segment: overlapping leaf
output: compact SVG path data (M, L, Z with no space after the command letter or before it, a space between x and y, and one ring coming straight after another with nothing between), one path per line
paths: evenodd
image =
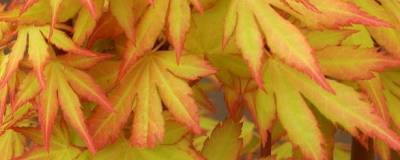
M135 42L128 42L127 49L124 54L124 62L121 68L121 77L125 74L126 70L136 59L152 49L164 26L168 27L166 35L170 43L175 48L177 62L178 62L183 51L185 38L190 26L191 9L187 0L154 0L145 12L136 27L136 35L134 38ZM130 27L134 21L128 17L132 17L130 11L126 11L118 20L121 25L125 30L126 34L132 39L132 30ZM200 4L199 0L190 0L196 9L202 12L202 8Z
M400 46L399 48L400 40L400 31L395 27L400 25L400 21L396 20L391 13L390 15L387 10L376 2L377 1L371 0L351 0L356 4L360 7L360 8L364 10L369 14L377 17L391 23L393 26L392 28L376 27L367 27L369 32L377 43L383 47L391 54L397 57L399 57L400 53ZM392 7L396 7L394 4Z
M75 22L74 26L73 41L79 44L83 44L84 41L88 39L88 38L94 30L96 26L96 19L93 19L93 17L91 15L90 11L89 11L85 9L81 9L78 14L78 16ZM104 0L95 0L94 3L94 7L95 5L96 12L99 16L102 15L102 10L101 10L104 4Z
M392 148L399 151L400 144L399 137L395 132L391 131L383 119L374 113L372 107L367 103L361 100L361 96L352 88L334 81L329 82L336 91L336 95L329 93L321 88L312 81L300 73L299 73L287 66L282 64L276 60L270 60L268 63L268 69L266 74L270 77L284 76L289 85L295 85L290 89L296 90L300 93L313 104L314 104L318 111L328 119L335 123L340 125L354 136L360 138L360 131L364 134L381 140L387 144ZM274 84L280 82L270 82ZM314 133L306 133L309 134L316 134ZM277 109L279 111L279 105Z
M147 55L142 58L131 68L126 76L110 94L110 98L114 106L115 112L111 113L99 108L90 119L90 129L95 140L96 146L101 147L113 141L118 137L133 108L133 120L131 136L131 143L141 146L153 146L161 141L164 133L162 110L161 101L178 122L182 123L196 133L200 133L200 128L198 122L197 107L191 96L192 94L191 88L186 84L185 80L194 80L200 77L215 72L204 60L192 55L182 57L182 61L178 66L175 62L173 52L165 51L163 52L157 52Z
M16 128L14 127L26 125L23 121L30 117L29 116L32 112L31 113L32 105L28 104L13 112L10 106L7 107L7 111L5 116L0 126L0 147L2 155L0 158L2 160L6 160L13 159L23 154L25 150L25 146L27 145L27 138L22 135L19 133L15 132L12 128Z
M78 12L80 8L79 2L76 0L62 0L58 1L56 0L54 4L58 4L58 10L52 10L51 5L48 0L27 0L25 6L16 5L4 12L0 12L0 20L13 22L17 22L20 24L42 24L40 25L46 24L58 22L65 22L70 19L74 17ZM57 11L56 18L52 15L53 11ZM52 22L52 19L57 21Z
M91 77L84 72L56 61L53 61L49 63L44 71L44 76L46 79L46 84L44 89L40 91L36 79L32 78L32 76L27 76L27 79L22 83L17 96L16 105L24 104L27 101L33 98L38 94L40 95L36 99L39 105L37 107L39 114L39 119L43 134L43 138L45 146L48 147L50 138L59 106L60 106L67 120L78 132L85 141L91 151L95 151L90 135L88 133L82 112L80 108L81 106L79 98L77 94L84 98L95 102L109 111L113 109L112 108L105 95Z
M33 160L52 159L57 160L72 159L76 159L81 152L80 149L72 145L70 137L67 127L63 124L57 124L54 129L54 135L50 144L49 149L41 146L43 141L45 138L40 133L40 128L17 128L16 130L31 140L37 145L30 150L24 153L21 157L17 158L19 160Z
M210 136L205 142L204 146L202 150L202 153L205 158L209 160L217 160L221 159L232 160L238 159L240 154L240 149L242 148L243 142L241 138L240 138L242 125L240 123L236 123L231 120L225 120L224 122L216 126Z
M243 56L248 62L252 73L259 86L264 86L260 74L262 63L262 57L266 52L264 48L264 39L265 39L273 54L275 54L287 63L310 76L317 82L326 89L332 91L321 72L315 59L312 54L312 50L306 39L296 27L277 13L266 1L259 0L253 1L247 1L242 0L238 1L231 1L231 5L228 11L225 21L224 43L227 43L228 38L234 33L236 39L237 45L241 50Z
M97 153L93 158L95 160L104 160L113 159L128 160L132 159L153 160L164 160L168 155L168 159L181 160L199 160L203 158L191 147L189 142L185 139L182 140L173 145L160 145L152 149L143 149L130 146L128 141L122 138L115 143L109 146L103 150Z
M43 36L48 37L50 33L49 27L36 27L30 26L28 27L23 27L19 30L17 39L11 50L11 53L7 55L6 62L4 71L2 71L0 76L1 80L0 85L4 86L14 74L18 67L20 62L24 57L25 52L27 51L29 55L29 59L31 62L36 75L42 88L45 84L42 73L45 66L51 54L49 46L45 40ZM83 49L79 47L74 43L69 38L64 32L58 30L54 30L53 35L48 41L52 44L59 48L68 52L85 55L94 55L91 51Z
M384 27L390 27L390 21L383 21L387 19L381 19L381 17L373 17L376 15L370 15L366 11L362 10L356 5L353 3L351 3L355 1L339 0L308 0L318 11L313 10L306 6L294 0L287 0L283 1L277 0L271 0L270 3L279 8L284 10L297 18L310 27L317 28L339 28L346 25L357 24L361 24L373 26Z
M373 48L362 48L351 46L333 46L329 47L326 47L316 52L316 56L321 65L321 69L324 74L338 79L345 80L363 80L372 78L374 75L373 71L382 71L386 68L392 67L396 67L400 65L400 60L390 56L385 55Z

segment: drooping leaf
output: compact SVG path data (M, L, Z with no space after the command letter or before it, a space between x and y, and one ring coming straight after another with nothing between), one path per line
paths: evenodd
M133 132L140 132L138 133L132 133L131 142L140 146L152 146L160 142L163 134L163 119L161 113L161 101L177 121L183 124L194 132L199 134L200 130L198 122L197 107L194 101L191 97L192 93L191 89L183 78L187 77L193 80L197 77L201 77L215 72L210 68L206 62L197 57L192 55L183 57L180 65L175 65L173 52L167 51L149 54L140 59L129 71L125 78L110 92L110 99L114 107L115 112L109 113L102 109L96 109L94 114L90 119L90 129L95 140L96 146L100 148L107 144L116 140L120 133L122 127L126 122L132 110L134 111Z
M270 62L272 66L277 67L281 74L285 74L290 81L289 82L296 86L296 89L302 93L319 111L323 115L334 123L340 125L354 136L359 138L360 134L360 131L365 134L374 138L377 138L383 141L395 150L399 150L400 145L399 136L394 132L385 124L384 120L374 113L372 107L367 103L361 100L361 95L356 92L352 88L340 83L331 80L330 83L336 90L336 95L332 94L317 86L314 82L303 75L275 60L271 60Z
M242 139L240 137L242 124L233 122L232 120L226 120L223 122L216 126L210 136L206 141L202 150L202 153L205 158L209 160L217 160L221 159L232 160L238 159L243 143Z
M315 6L320 12L316 12L293 0L288 0L286 4L279 0L271 0L270 2L275 6L282 9L299 19L309 27L318 28L339 28L343 26L354 24L362 24L372 26L377 26L390 27L390 22L386 21L380 17L375 17L366 12L353 3L355 1L339 0L309 0L309 2Z
M263 43L263 38L258 28L258 25L254 16L251 10L246 5L245 1L240 1L237 5L238 9L237 10L238 18L237 16L236 36L235 35L237 45L241 50L243 56L247 61L249 63L252 74L261 88L263 86L260 75L260 71L262 62L261 60L264 52ZM234 2L230 2L235 4L236 3Z
M265 143L267 142L267 136L268 136L267 132L272 128L273 122L276 118L276 108L275 104L274 95L271 93L265 93L264 91L258 90L257 91L248 93L246 95L246 99L248 106L250 112L254 121L257 126L262 142Z
M277 13L267 2L260 0L254 1L242 1L238 2L236 11L238 15L237 27L235 31L238 46L242 51L243 55L248 61L254 77L262 88L262 84L259 72L261 64L261 57L263 50L261 31L268 45L271 49L272 53L276 55L290 65L307 74L308 75L326 89L332 91L319 69L318 64L312 54L312 50L306 39L296 27ZM251 37L246 36L248 33L251 29ZM242 37L239 35L246 35Z
M400 61L397 59L390 56L386 56L382 53L373 48L359 48L351 46L341 46L339 47L334 46L330 47L327 47L316 52L316 56L321 65L321 69L323 73L327 75L338 79L347 80L363 80L372 78L374 76L373 71L382 71L386 68L392 67L396 67L400 65Z
M292 87L289 81L291 79L283 74L281 75L279 74L280 70L271 65L272 66L268 66L267 72L270 74L264 75L272 78L271 83L273 91L275 95L277 115L283 127L286 131L290 140L295 146L299 146L299 148L307 159L327 159L326 150L324 149L325 145L325 141L319 128L316 119L301 95L293 85Z

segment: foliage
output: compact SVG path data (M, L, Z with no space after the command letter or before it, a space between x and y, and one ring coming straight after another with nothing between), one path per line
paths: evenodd
M195 159L225 160L244 159L349 159L353 156L349 145L335 140L335 133L345 133L352 136L354 140L373 150L381 159L389 160L400 154L400 0L24 0L12 0L0 6L0 160L18 159L29 160L58 159L62 160L111 159L142 159L147 160L170 159L182 160ZM223 104L217 97L223 95Z

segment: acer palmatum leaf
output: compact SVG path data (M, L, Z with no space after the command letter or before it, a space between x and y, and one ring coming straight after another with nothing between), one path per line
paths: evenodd
M162 141L164 129L163 127L164 119L161 112L161 101L173 116L175 120L184 125L195 133L199 133L201 131L198 123L197 106L192 97L192 93L191 89L186 82L186 80L194 80L215 72L207 63L199 57L193 55L183 56L180 65L175 64L174 52L170 51L164 51L145 55L132 66L127 74L113 90L109 93L115 111L111 113L99 108L97 109L89 120L90 128L97 147L101 148L117 139L128 118L132 111L134 116L131 137L131 143L140 146L148 147L156 145Z
M224 35L229 37L235 25L237 26L235 30L237 45L242 51L243 57L247 60L253 76L261 89L263 86L260 70L261 62L261 58L264 52L263 40L265 39L273 54L275 54L286 63L307 74L325 89L331 92L334 92L325 79L319 68L318 64L312 54L312 49L306 39L296 27L277 13L267 2L261 0L251 1L232 1L228 15L226 22L225 29L228 29ZM237 23L235 23L235 16L232 14L238 14ZM227 42L228 37L224 37L224 44ZM252 34L247 35L250 30Z

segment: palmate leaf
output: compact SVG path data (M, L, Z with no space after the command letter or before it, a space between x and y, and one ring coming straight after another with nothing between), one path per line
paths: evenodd
M56 23L51 21L54 17L52 15L52 8L48 0L27 0L25 6L17 5L9 8L9 10L0 13L0 19L4 21L18 22L20 24L37 24L44 25L42 24ZM56 17L57 22L65 22L70 19L74 17L78 12L80 8L79 2L76 0L62 0L58 7L57 14L57 19ZM26 7L30 5L32 7Z
M51 55L49 46L44 38L49 36L50 32L50 28L46 26L40 27L28 26L19 29L17 38L15 44L13 45L11 53L7 55L6 62L5 70L1 72L0 76L1 80L0 82L0 86L4 86L14 74L18 67L20 62L24 57L25 52L27 49L28 54L37 78L39 81L42 88L45 84L42 73L45 66L47 62ZM55 29L50 39L48 39L49 42L59 48L67 52L84 55L95 55L91 51L78 47L64 32ZM28 41L30 42L28 45Z
M15 158L21 155L24 151L24 145L26 145L26 142L25 137L18 133L12 130L6 130L5 132L0 135L0 147L2 155L0 159L3 160L7 160Z
M115 111L111 113L99 108L95 110L93 116L89 119L90 129L95 140L96 146L100 148L107 144L116 140L133 109L133 120L131 136L131 143L141 146L153 146L161 141L164 133L162 110L161 101L177 121L185 125L197 134L201 131L198 122L197 107L191 96L192 92L185 80L194 80L202 76L209 75L215 71L203 60L198 57L191 55L182 57L182 61L178 66L175 62L173 52L169 51L162 51L149 54L140 59L129 71L125 78L120 81L120 82L110 94L110 99L114 106Z
M390 70L392 71L387 71L382 73L380 77L381 79L384 90L382 91L384 95L386 100L387 110L390 116L391 121L395 127L396 129L400 128L400 120L399 116L397 116L400 112L398 105L400 101L398 97L400 94L400 89L398 86L400 83L398 79L400 76L399 72L396 70Z
M126 139L121 138L114 144L108 146L101 151L96 154L93 158L95 160L106 160L115 158L121 160L141 159L142 160L162 160L167 158L167 159L182 160L201 160L202 158L199 153L196 152L191 146L189 141L185 139L179 141L172 145L159 145L156 147L151 149L147 149L132 147Z
M283 74L279 74L281 71L273 64L275 62L269 62L267 67L266 79L265 81L270 83L272 89L275 97L275 104L278 119L279 119L283 127L287 132L289 138L295 145L299 146L299 148L304 154L307 159L328 159L326 154L325 145L325 141L323 138L316 119L307 105L301 94L298 91L289 81L288 77ZM262 106L255 106L256 108L260 108ZM274 100L274 98L270 98L270 100ZM268 103L274 103L273 101Z
M385 121L373 112L373 108L367 103L361 100L361 95L352 88L334 81L330 81L331 86L337 91L336 95L326 91L315 83L310 79L300 73L276 60L270 59L267 64L266 77L283 77L279 79L272 78L271 85L282 83L282 79L286 80L288 89L300 95L300 93L317 108L319 112L332 122L341 126L355 137L361 138L361 133L381 140L395 150L399 150L400 145L399 141L400 137L397 134L390 130ZM302 132L291 137L289 132L293 132L297 127L291 127L282 122L288 133L289 137L294 144L299 145L306 157L319 159L311 154L318 149L298 142L305 138L303 136L319 135L315 132ZM277 105L278 116L288 116L286 112L279 113L279 104ZM277 97L277 102L279 103L279 95L274 91ZM282 98L282 102L284 100L289 103L289 99ZM307 141L309 143L316 143L315 140ZM281 96L285 97L287 93L283 93ZM322 138L318 143L323 142ZM294 101L290 98L290 102ZM307 119L311 119L309 115ZM299 118L300 115L295 115Z
M130 39L134 39L136 41L127 43L127 48L124 54L124 63L122 64L120 76L121 78L125 73L127 68L139 57L152 49L164 26L166 26L167 30L166 35L170 43L174 47L176 54L176 60L178 63L183 51L185 38L190 26L190 20L191 14L190 3L186 0L154 0L145 12L143 16L136 26L136 34L134 38L132 35L133 30L129 27L132 26L133 20L128 17L135 16L130 13L122 13L125 15L117 19L124 30ZM200 4L199 0L191 0L195 7L197 9L202 12L202 8ZM117 14L117 10L121 13L117 7L114 14ZM117 2L115 2L117 6Z
M352 35L357 33L357 30L347 29L343 29L341 30L306 30L305 33L304 33L306 37L312 48L317 50L322 49L328 46L339 46L345 40Z
M400 31L398 30L398 26L400 26L400 21L394 18L393 15L389 14L387 10L376 2L377 1L369 0L353 0L351 1L358 5L361 9L365 10L368 14L375 16L388 22L392 24L394 28L374 27L367 27L368 31L377 43L383 47L388 51L388 53L398 57L400 56L400 46L399 48L400 40ZM394 4L392 7L396 7Z
M70 136L68 133L68 129L65 125L61 123L57 123L54 128L54 132L53 137L50 144L49 143L49 148L43 147L42 143L45 138L39 133L41 132L39 128L16 128L15 130L27 137L31 140L36 144L33 148L26 152L20 157L16 158L19 160L39 160L46 159L63 160L76 159L82 151L80 149L72 145Z
M27 125L23 121L30 117L28 115L32 113L32 104L28 104L24 106L13 112L10 106L7 107L7 110L1 124L0 125L0 147L2 156L0 158L2 160L6 160L13 159L23 154L28 141L27 138L22 135L14 130L12 128L23 125Z
M283 1L277 0L270 0L270 3L279 8L289 13L300 20L308 26L314 28L339 28L346 25L357 24L362 24L366 25L382 27L386 27L390 26L390 21L386 21L380 17L373 17L376 15L370 15L366 11L362 10L356 5L352 1L342 0L307 0L319 10L316 12L300 3L295 0L287 0Z
M202 155L208 160L220 160L218 159L233 160L238 159L243 144L243 140L240 138L242 125L241 123L236 123L228 119L216 126L208 139L206 140L202 149Z
M7 105L9 103L13 105L15 102L15 97L17 86L19 83L19 81L23 76L22 72L18 72L17 70L16 74L12 75L8 83L2 87L0 87L0 123L2 122L4 115L6 111ZM8 59L7 60L8 57L2 53L0 53L0 75L3 75L5 71L7 65ZM12 109L15 110L15 108Z
M354 46L329 46L315 52L316 57L320 63L321 69L324 74L331 77L342 80L364 80L372 78L374 76L374 72L382 71L387 68L394 67L398 67L400 64L400 60L395 58L391 56L384 55L384 53L379 52L374 48L361 48Z
M81 9L78 14L78 16L74 24L74 28L73 39L77 44L83 44L84 41L88 39L88 38L94 30L96 26L97 22L91 15L90 11L89 11L85 9ZM102 14L101 10L104 4L104 0L94 0L94 2L93 2L96 9L96 13L98 14L99 18Z
M95 151L90 135L88 133L82 112L80 108L81 106L78 95L84 98L95 102L109 111L113 109L112 108L105 95L100 88L89 75L75 68L65 65L58 61L51 61L46 67L44 71L44 76L46 79L46 86L41 91L39 87L36 79L32 78L32 76L27 76L27 79L23 81L17 95L16 104L19 105L23 104L32 99L38 94L40 95L36 99L39 105L37 107L39 114L39 119L43 133L43 137L45 147L48 147L55 120L60 105L66 119L78 132L85 141L91 151Z
M262 63L261 59L265 52L263 40L265 39L273 54L275 54L287 63L310 76L317 82L327 90L332 91L322 74L315 59L312 54L312 50L306 39L296 27L277 13L266 1L259 0L253 1L247 1L242 0L238 1L231 1L230 11L229 9L225 21L224 43L227 43L227 39L235 32L236 44L241 50L243 57L247 60L253 76L260 87L264 87L260 73Z
M51 3L48 5L50 5L52 12L52 24L56 22L57 16L59 13L58 11L63 1L77 1L75 0L50 0L50 1L46 3ZM93 18L97 18L97 14L95 6L92 0L80 0L82 6L83 6L89 11ZM28 11L30 7L39 1L42 1L40 0L27 0L21 10L23 14L26 11ZM78 6L80 5L76 5L74 6Z
M257 91L247 93L246 92L245 97L247 104L247 106L256 125L262 141L264 143L268 142L267 141L268 135L268 131L272 128L274 120L276 120L277 116L276 115L276 106L274 100L274 95L270 93L267 93L261 90L255 90Z
M117 20L120 26L124 29L126 36L129 39L133 41L134 41L135 37L135 26L134 26L136 21L135 18L136 18L134 14L133 7L135 2L133 1L116 0L112 0L111 2L110 0L110 8L111 12ZM144 0L143 0L141 1L146 1Z

